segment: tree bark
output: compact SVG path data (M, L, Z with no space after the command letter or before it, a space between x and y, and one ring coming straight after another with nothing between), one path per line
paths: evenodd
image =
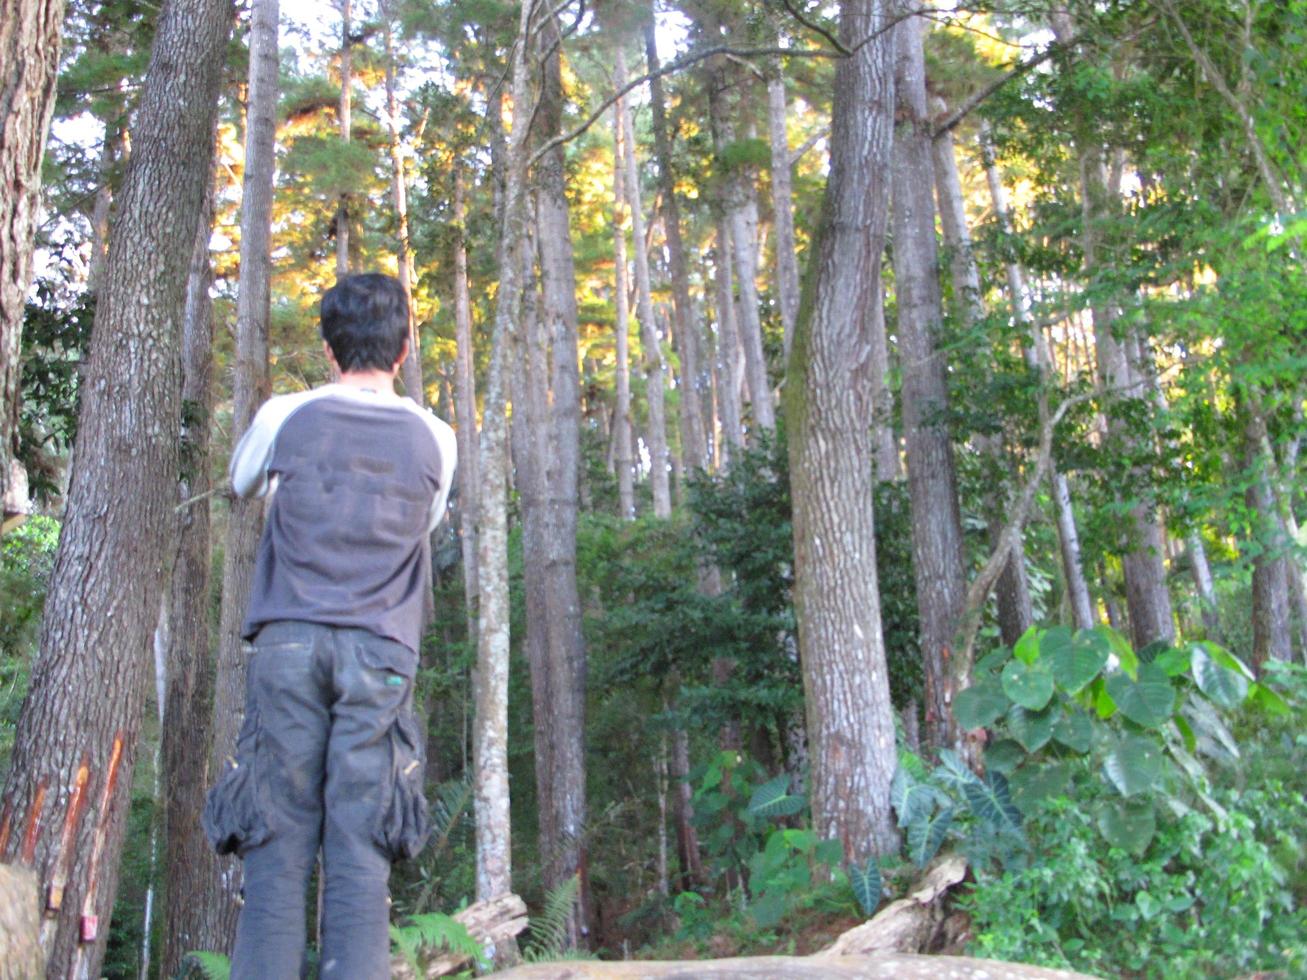
M401 378L406 394L419 405L425 405L421 351L413 294L416 277L410 244L407 193L407 180L401 139L396 92L396 58L394 52L392 24L393 11L386 9L382 11L385 52L385 88L387 123L389 142L388 146L391 163L392 196L396 221L396 248L397 270L408 308L409 353L401 367Z
M81 392L76 466L45 608L40 648L17 727L10 771L0 807L0 859L33 865L42 882L43 905L54 905L44 946L48 976L99 976L114 899L154 633L176 531L173 498L179 461L177 435L180 418L179 345L189 263L204 196L221 72L233 12L229 0L174 0L161 10L137 121L135 150L125 179Z
M723 220L729 232L732 252L734 282L737 296L736 315L737 334L745 365L745 373L754 426L761 430L775 429L775 414L763 345L757 288L756 208L750 222L748 182L752 176L733 163L728 171L720 174L723 181ZM728 62L722 61L709 73L710 111L718 170L725 165L727 153L736 143L735 125L724 93L730 84Z
M480 583L480 610L474 696L476 711L473 752L475 776L476 858L476 900L487 901L511 892L511 847L507 747L507 711L510 640L510 614L507 557L507 481L508 473L505 384L506 362L519 311L523 287L521 248L528 239L525 182L528 157L527 124L532 103L526 56L529 41L531 6L524 3L520 8L517 40L511 55L511 90L515 113L504 165L503 208L498 260L499 278L490 362L487 374L480 448L480 510L477 536ZM499 100L489 99L488 113L499 112Z
M341 0L341 34L340 67L341 88L338 109L339 136L346 143L351 142L352 110L352 81L351 0ZM341 194L336 217L336 272L338 280L349 274L351 239L349 198L347 194Z
M985 316L979 273L968 229L963 195L951 130L945 130L932 141L932 150L937 199L953 290L953 313L965 331L972 332L978 329ZM995 590L1001 638L1004 644L1012 647L1033 623L1033 609L1026 572L1023 535L1018 531ZM979 435L975 440L989 460L990 471L1001 479L986 493L987 519L991 547L997 546L1011 498L1003 489L1001 480L1010 469L1001 435ZM946 110L941 101L935 108Z
M741 419L740 388L741 388L739 342L732 283L730 234L725 220L719 217L716 223L716 247L714 251L714 274L717 311L716 398L720 429L718 453L721 467L728 467L743 444L743 427Z
M650 479L655 517L665 518L671 515L671 502L665 414L665 371L651 294L651 286L638 172L634 150L634 132L628 102L619 98L617 105L627 139L622 143L625 162L625 191L631 214L638 319L640 324L642 355L645 370L650 462ZM626 68L624 55L620 49L616 52L615 83L620 89L626 82Z
M903 476L898 440L894 428L893 400L889 379L891 365L884 311L884 289L881 265L879 261L871 274L873 278L871 306L869 311L870 375L869 399L872 422L874 471L878 480L898 480Z
M64 0L0 0L0 500L5 499L16 429L22 329L26 298L32 275L32 253L41 178L41 163L54 102L64 8Z
M242 186L240 272L238 291L232 426L233 446L244 433L270 390L268 358L268 325L270 312L271 230L279 75L279 0L255 0L252 11L245 161ZM233 755L245 703L247 656L241 630L252 587L255 561L263 523L263 500L238 498L231 500L224 553L222 594L214 691L213 732L209 772L218 773L226 756ZM214 945L203 947L223 952L232 948L240 905L241 864L235 857L216 858L201 904L205 914L201 932Z
M461 538L468 632L469 638L475 638L478 613L479 581L477 558L476 529L479 507L479 455L477 434L474 350L466 236L464 173L462 165L455 163L453 207L454 241L454 297L456 338L455 393L459 466L456 476L459 501L459 529Z
M537 783L551 784L553 836L541 840L545 888L555 888L578 874L581 880L579 915L570 922L570 941L577 944L586 930L588 907L584 733L585 721L586 657L576 573L576 543L580 457L580 392L576 284L566 189L564 148L561 144L542 157L537 170L537 200L543 324L549 348L549 394L543 478L546 489L544 561L532 570L544 580L548 611L546 621L540 625L546 635L548 711L534 719L538 737L542 729L550 743L549 767L543 772L537 762ZM550 17L543 26L541 41L546 50L538 121L546 138L562 132L563 95L559 49L561 36L556 18ZM637 244L644 242L637 225ZM646 259L644 286L648 288Z
M613 211L615 286L615 406L612 437L614 467L617 479L620 517L625 521L635 516L634 490L634 464L632 442L629 347L629 312L625 221L626 195L624 186L625 156L622 144L624 140L621 109L614 106L615 159L614 164L614 207Z
M889 13L881 0L843 0L839 33L846 46L873 37L837 65L832 120L831 161L813 270L797 324L785 393L794 519L795 599L812 767L813 826L820 835L840 838L850 862L894 850L898 842L887 793L896 764L894 731L881 626L874 543L871 442L865 414L869 344L866 332L886 226L894 83L892 36L884 31Z
M178 543L167 604L168 616L167 682L161 741L164 796L165 882L160 971L163 976L175 976L186 952L214 948L202 933L203 911L190 899L215 873L215 859L196 817L203 809L208 780L213 684L211 672L210 601L210 503L204 498L183 508L178 517ZM177 486L178 500L184 502L210 492L210 427L212 408L212 303L209 292L213 279L209 250L213 216L213 172L211 167L209 191L195 238L188 281L182 343L182 390L181 477Z
M769 132L771 153L771 191L775 240L777 291L784 334L784 350L787 361L791 350L794 325L798 311L800 286L793 217L791 169L792 165L787 133L787 113L784 78L780 58L775 58L767 79Z
M1254 522L1252 538L1245 546L1253 555L1252 591L1253 665L1260 672L1268 658L1288 662L1293 659L1292 628L1288 570L1284 559L1289 548L1268 472L1273 466L1265 449L1265 423L1255 411L1243 405L1245 458L1248 484L1245 494L1246 504Z
M701 331L690 297L689 279L680 224L679 199L675 189L675 178L661 77L657 75L649 82L655 154L658 164L658 185L662 208L664 234L667 244L673 293L674 333L681 361L683 385L680 394L680 414L683 456L689 470L705 468L709 464L708 442L711 414L704 406L706 392L704 348ZM655 74L660 68L652 16L645 24L644 35L648 71Z
M952 646L966 594L966 575L954 458L948 421L948 397L945 361L936 346L941 319L933 189L935 183L931 153L932 124L927 110L921 34L923 19L912 15L894 27L896 50L896 120L893 153L893 237L901 378L901 403L908 472L914 568L924 671L925 736L933 746L965 748L950 709L955 690L950 676L968 677L970 665L954 663Z
M1202 622L1210 638L1216 640L1220 638L1220 627L1216 596L1212 575L1201 533L1196 530L1187 535L1185 541L1191 565L1192 576L1198 593Z

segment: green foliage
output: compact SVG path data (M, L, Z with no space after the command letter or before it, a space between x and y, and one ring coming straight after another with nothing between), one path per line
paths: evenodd
M58 540L60 524L52 518L33 516L0 538L0 774L6 771L19 711L27 690L31 660L35 653L42 612Z
M206 980L229 980L231 972L231 965L229 960L225 955L207 951L191 951L186 954L182 961L182 976L188 976L193 968Z
M396 952L404 958L419 976L423 975L421 956L424 952L438 954L444 952L449 952L470 957L484 968L489 966L482 945L470 935L466 927L451 916L437 913L427 913L414 916L402 925L390 927L390 937Z
M530 940L523 952L523 958L527 963L548 962L566 959L578 959L591 958L582 950L574 948L570 940L571 930L577 911L580 886L580 875L575 875L548 891L541 915L532 919L530 923Z
M880 869L874 858L868 858L862 866L851 865L848 874L855 897L863 914L869 917L874 914L883 897L883 880Z

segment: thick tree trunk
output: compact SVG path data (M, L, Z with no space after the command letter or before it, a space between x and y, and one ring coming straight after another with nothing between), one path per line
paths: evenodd
M614 171L614 208L613 212L615 283L615 406L612 430L612 455L617 479L620 517L624 520L632 519L635 513L634 494L634 462L632 444L629 347L629 311L625 219L626 197L624 184L625 156L622 144L624 139L620 108L614 107L615 162Z
M425 404L421 358L421 348L413 299L413 289L416 277L410 245L407 194L407 179L402 149L396 90L396 58L394 52L390 11L383 11L385 55L385 89L393 202L396 221L396 252L398 276L402 286L408 309L409 353L401 368L401 378L406 394L419 405Z
M352 81L351 0L341 0L341 32L340 71L341 87L338 108L339 137L346 143L351 142L352 110ZM350 273L350 258L351 236L349 198L347 194L342 194L339 200L336 218L335 234L336 242L336 278L342 278Z
M1186 547L1189 557L1192 575L1199 598L1200 613L1204 627L1211 639L1220 640L1220 626L1216 595L1212 575L1201 532L1193 531L1185 539Z
M1256 413L1244 406L1244 453L1248 484L1245 494L1246 504L1254 522L1252 539L1245 546L1253 555L1253 607L1252 611L1253 641L1252 661L1259 672L1268 658L1288 662L1293 659L1292 628L1289 575L1285 559L1289 544L1284 533L1269 473L1274 466L1265 449L1265 424Z
M543 480L547 488L543 563L532 570L544 580L548 611L546 621L540 625L546 635L548 711L534 719L537 733L543 729L550 743L549 767L542 772L537 760L537 785L547 781L552 787L552 836L541 840L545 888L555 888L579 873L581 880L580 915L571 922L571 942L579 942L587 924L588 894L585 832L586 814L584 738L585 720L586 658L576 573L576 543L580 457L580 392L576 285L566 188L564 149L560 144L544 156L538 166L538 241L543 295L542 317L549 347L549 395ZM543 64L544 81L538 113L541 132L550 136L562 132L563 96L559 50L561 39L556 18L545 22L540 39L549 52ZM644 242L637 230L637 244Z
M896 121L893 152L893 231L903 423L908 471L914 567L923 661L926 737L933 746L963 748L951 709L956 677L965 688L970 666L954 662L953 640L959 625L967 586L954 457L948 423L948 397L945 360L936 348L941 315L933 190L935 184L931 154L931 121L927 111L922 40L923 19L913 15L894 27L896 54Z
M953 289L953 311L963 328L969 332L977 329L985 316L979 273L967 225L965 206L951 130L941 133L932 143L936 194ZM1026 572L1023 536L1018 532L995 589L1001 638L1004 644L1013 646L1033 623L1033 609ZM996 546L1005 524L1011 498L1000 482L986 494L987 520L991 547ZM1008 474L1009 465L1001 436L984 434L975 440L989 459L990 471L1001 478Z
M767 81L769 130L771 153L771 191L775 237L774 249L776 256L777 290L784 334L784 351L787 360L791 349L794 324L798 314L800 284L793 218L791 160L787 132L787 113L784 78L781 63L779 57L773 62Z
M896 849L896 833L887 793L896 764L894 729L881 627L873 529L872 450L866 418L868 340L866 333L886 225L894 85L892 36L884 31L888 13L882 0L844 0L839 31L845 45L874 36L837 65L832 119L831 160L819 237L789 365L786 404L794 514L795 606L803 668L812 774L813 825L820 835L840 838L850 862Z
M517 41L512 51L511 92L514 106L523 110L515 114L504 166L503 207L498 259L499 277L490 362L487 374L480 448L480 510L477 536L480 583L480 610L474 694L476 713L473 747L475 778L476 865L476 898L481 902L512 892L511 847L507 747L507 711L510 640L510 613L507 556L507 483L508 473L505 382L506 362L523 293L522 250L528 238L525 184L528 157L527 128L531 100L526 51L529 42L531 6L525 3L520 7ZM499 100L489 100L488 113L499 112Z
M1074 624L1077 629L1091 629L1096 621L1087 582L1084 575L1078 532L1067 478L1057 470L1055 462L1050 467L1050 478L1065 584ZM1039 328L1030 323L1028 297L1024 272L1018 263L1010 260L1006 265L1009 296L1015 320L1024 327L1027 335L1023 347L1026 363L1044 381L1050 368L1045 347L1038 333ZM1006 194L993 152L986 125L982 122L981 133L981 151L993 209L1003 232L1010 236L1013 231Z
M461 165L455 164L453 210L454 250L454 294L456 338L455 399L459 464L456 476L459 502L459 528L462 547L465 594L469 636L475 638L479 592L476 533L479 505L479 457L477 433L474 352L466 238L464 175Z
M180 410L179 346L188 272L213 147L212 130L232 9L229 0L172 0L161 12L137 120L135 151L125 179L81 392L76 466L45 608L40 649L17 727L10 771L0 809L0 860L31 864L42 881L42 904L51 909L44 947L49 977L99 976L116 888L154 632L176 531L173 503L177 475Z
M658 183L665 239L667 244L673 294L674 333L681 361L683 383L680 393L680 415L683 457L689 470L708 466L708 431L712 417L704 403L706 395L705 362L701 331L690 297L689 278L680 225L679 200L676 189L661 77L656 75L650 82L650 93L655 153L658 164ZM648 70L653 73L660 69L652 17L646 23L644 35Z
M16 425L22 328L27 292L31 282L33 242L41 178L41 164L54 101L64 7L64 0L0 0L0 249L0 500L5 500Z
M215 860L198 822L207 787L213 693L210 626L210 506L207 498L184 507L178 516L179 535L167 605L169 617L166 694L161 739L165 882L160 971L163 976L175 976L183 956L191 950L214 949L202 933L203 912L192 899L215 873ZM194 242L187 289L182 348L182 401L181 478L178 482L179 503L210 492L210 426L212 407L212 303L209 292L213 279L209 253L213 214L212 169L209 192Z
M744 358L746 379L754 427L761 430L775 429L775 416L763 345L757 285L756 207L751 215L748 183L753 175L742 171L739 164L732 164L730 170L719 175L723 182L723 223L727 227L732 248L733 273L736 296L736 320L738 341ZM723 61L709 75L710 112L718 169L722 168L736 141L735 126L725 92L732 82L727 62Z
M631 214L637 308L645 373L650 463L650 479L655 517L668 517L671 513L671 503L665 413L665 371L651 294L651 284L638 172L634 150L634 132L628 102L620 98L617 105L626 137L622 144L625 161L625 191ZM623 53L619 48L616 54L615 83L619 88L626 84L626 67Z
M252 9L251 47L245 161L242 189L240 273L238 295L232 426L233 446L240 439L269 393L268 340L271 267L271 230L279 74L279 0L257 0ZM247 656L241 630L251 592L255 560L263 522L263 501L237 498L231 502L225 548L213 712L213 735L209 771L218 774L226 757L233 754L245 703ZM240 904L241 865L235 857L218 858L203 894L203 935L215 944L204 948L227 952L232 946Z

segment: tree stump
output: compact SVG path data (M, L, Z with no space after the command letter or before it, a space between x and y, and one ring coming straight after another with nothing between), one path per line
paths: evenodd
M44 971L44 960L40 944L40 918L38 906L38 886L35 874L29 870L0 863L0 980L39 980Z

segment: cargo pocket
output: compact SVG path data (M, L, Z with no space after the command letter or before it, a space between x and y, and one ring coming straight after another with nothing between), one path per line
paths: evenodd
M432 832L428 806L423 790L425 759L411 707L405 705L399 712L388 734L391 756L388 786L383 789L382 805L373 839L391 861L414 858L421 850Z
M271 811L265 766L260 758L262 735L257 708L251 707L247 712L238 737L236 758L226 758L220 779L208 793L202 819L203 828L212 847L220 855L235 853L242 856L248 851L265 843L273 835L268 815Z

